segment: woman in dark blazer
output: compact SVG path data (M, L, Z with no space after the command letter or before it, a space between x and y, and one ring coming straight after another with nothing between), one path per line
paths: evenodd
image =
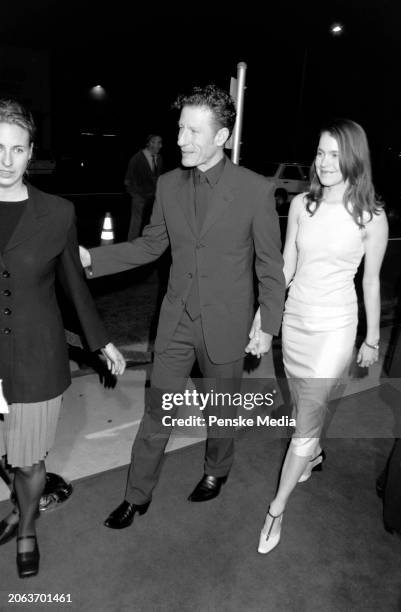
M0 100L0 374L8 410L0 419L0 454L3 469L11 468L14 473L14 490L16 505L12 512L0 522L0 544L17 534L17 566L20 577L36 575L39 564L39 551L36 537L35 522L46 476L44 460L53 442L63 393L70 383L70 370L64 329L55 291L56 278L60 281L76 313L90 349L94 351L101 349L113 374L122 374L125 367L124 359L117 349L108 341L107 334L99 318L84 279L78 253L73 205L64 199L44 193L26 184L23 177L32 154L34 131L34 125L31 114L18 103L11 100Z

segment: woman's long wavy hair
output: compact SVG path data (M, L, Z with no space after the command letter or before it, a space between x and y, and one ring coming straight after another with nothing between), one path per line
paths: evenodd
M377 199L372 181L370 155L367 138L364 129L357 123L348 119L336 119L321 129L320 136L324 133L328 133L336 140L339 150L339 165L344 181L348 181L343 200L346 209L360 228L364 227L364 221L367 212L370 221L374 214L379 214L383 206ZM319 180L314 163L311 169L311 180L310 189L306 197L307 201L306 208L310 215L314 214L318 209L323 198L323 187Z

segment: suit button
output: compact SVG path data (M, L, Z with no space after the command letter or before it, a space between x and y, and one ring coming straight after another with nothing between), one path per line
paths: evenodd
M196 245L196 249L199 249L204 248L205 245L201 243L197 243Z
M4 315L11 315L12 312L10 308L5 308L3 311Z
M3 332L7 335L11 333L11 329L9 328L4 328Z
M11 291L8 289L3 290L3 295L9 297L7 296L11 296Z
M193 276L193 275L190 271L188 274L189 279L190 278L194 277Z
M5 270L2 273L2 277L5 278L9 278L10 276L10 275L9 271Z

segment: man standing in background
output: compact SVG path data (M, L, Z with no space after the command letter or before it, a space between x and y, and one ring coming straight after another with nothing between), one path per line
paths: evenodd
M158 178L163 171L163 161L160 152L162 145L162 139L160 135L150 134L147 139L145 148L139 151L130 159L127 170L124 183L132 199L132 205L130 225L127 239L131 240L141 235L142 229L149 221L155 196L156 184Z

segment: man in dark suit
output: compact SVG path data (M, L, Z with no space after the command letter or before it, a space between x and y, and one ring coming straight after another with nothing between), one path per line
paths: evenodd
M155 196L156 184L158 178L163 171L163 161L160 152L162 145L162 139L160 135L152 134L147 137L145 148L137 152L129 161L125 178L125 185L132 198L131 205L131 216L130 225L128 233L128 240L132 240L140 235L144 227L149 221Z
M180 111L178 145L181 150L183 167L159 177L152 217L141 238L134 241L91 250L91 256L83 249L81 259L84 266L92 265L93 276L125 270L156 260L170 244L172 259L168 288L162 304L155 346L154 363L145 411L134 445L124 501L106 520L105 525L112 528L123 528L131 524L136 512L143 514L147 509L159 477L164 452L171 429L163 423L163 393L183 391L196 359L204 377L215 380L220 388L238 388L241 379L244 353L254 309L253 270L254 260L258 279L262 328L258 340L259 354L269 351L273 335L278 333L281 321L285 291L278 219L270 186L263 177L231 163L224 154L224 145L229 137L235 121L235 105L227 93L212 85L204 88L196 88L187 96L180 96L175 105ZM189 497L192 502L206 501L218 495L232 465L234 448L234 434L209 428L205 458L204 475Z

